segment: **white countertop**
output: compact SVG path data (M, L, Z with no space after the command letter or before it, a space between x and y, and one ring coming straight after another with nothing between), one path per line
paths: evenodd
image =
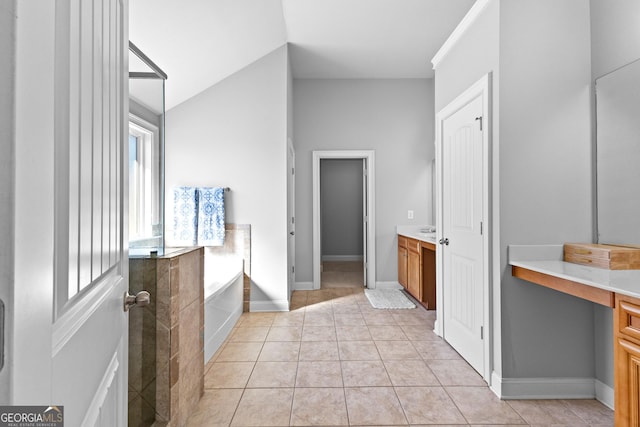
M563 245L508 245L508 257L510 265L519 267L587 285L628 296L640 298L640 270L611 270L587 266L563 261Z
M399 225L395 228L397 228L397 234L400 235L418 240L434 244L436 243L436 233L426 233L419 231L427 228L433 228L435 231L435 226L427 225L420 225L418 226L408 225L403 226Z

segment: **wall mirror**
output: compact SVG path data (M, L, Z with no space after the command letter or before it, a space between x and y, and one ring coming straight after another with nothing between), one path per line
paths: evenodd
M640 59L601 77L596 80L597 176L597 217L598 243L604 243L626 245L640 245Z

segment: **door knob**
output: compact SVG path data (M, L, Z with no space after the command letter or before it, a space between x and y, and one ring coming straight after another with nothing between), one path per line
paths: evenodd
M131 295L125 290L124 297L124 311L126 312L133 306L143 307L150 304L150 296L149 292L145 291L140 291L135 295Z
M294 234L295 236L295 232L293 231L292 230L289 234L293 236Z
M442 246L443 244L445 245L449 245L449 240L448 238L442 239L442 237L439 241L439 242Z

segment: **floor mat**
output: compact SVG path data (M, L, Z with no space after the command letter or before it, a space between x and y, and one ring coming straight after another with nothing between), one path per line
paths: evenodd
M416 307L414 303L410 301L408 297L399 289L365 289L365 294L372 306L379 309L411 309Z

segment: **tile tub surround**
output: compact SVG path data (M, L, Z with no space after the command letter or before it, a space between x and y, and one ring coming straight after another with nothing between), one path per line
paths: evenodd
M130 369L130 426L146 426L149 419L149 409L144 404L151 406L152 395L155 394L155 426L184 426L188 417L201 398L204 388L204 354L203 349L204 303L203 265L204 247L178 250L162 257L130 260L130 290L135 293L136 286L149 291L151 295L151 304L139 312L150 311L155 315L154 322L143 322L143 333L137 330L139 323L131 320L137 318L136 309L131 310L130 329L137 328L132 331L134 338L140 335L143 349L140 355L142 360L129 362L131 367L141 366L143 384L148 382L154 386L153 392L147 385L146 393L140 393L142 405L138 406L132 392L138 377L134 370L133 386ZM144 415L142 423L134 417L138 414ZM155 333L149 333L149 328L155 328ZM148 379L154 375L153 382Z
M432 332L435 313L419 308L408 313L403 310L378 310L371 308L362 290L345 288L310 291L293 291L291 312L277 313L244 313L230 336L206 367L204 396L188 420L188 427L219 425L229 426L340 425L516 425L613 426L613 412L595 400L519 400L501 401L489 389L480 376L444 341ZM340 319L344 314L364 320L356 325L344 325Z

